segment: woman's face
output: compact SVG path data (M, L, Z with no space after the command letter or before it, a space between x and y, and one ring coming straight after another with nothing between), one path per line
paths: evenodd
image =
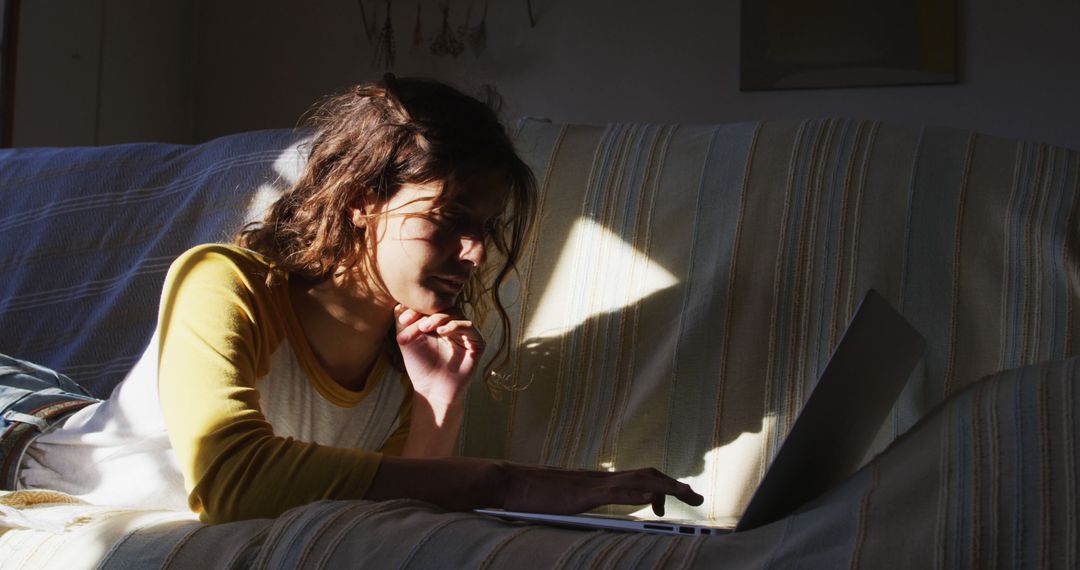
M470 189L436 211L432 209L443 188L441 181L432 183L404 185L387 201L379 205L365 222L375 241L374 262L391 299L382 300L391 305L400 303L421 313L430 314L444 311L455 305L464 286L485 261L486 254L485 237L491 220L501 212L502 202L497 187L490 185Z

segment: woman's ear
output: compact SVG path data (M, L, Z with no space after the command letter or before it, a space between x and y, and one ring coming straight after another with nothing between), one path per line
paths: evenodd
M359 229L366 229L368 220L368 216L363 208L353 207L350 210L352 223Z

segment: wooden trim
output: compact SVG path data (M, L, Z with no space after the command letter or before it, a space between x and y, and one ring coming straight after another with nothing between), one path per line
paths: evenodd
M7 148L12 146L15 102L15 80L16 76L19 14L19 0L1 0L3 12L3 29L0 36L2 55L0 63L0 121L0 148Z

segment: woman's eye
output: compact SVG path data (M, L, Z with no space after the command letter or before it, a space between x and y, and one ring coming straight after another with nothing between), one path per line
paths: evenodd
M421 216L422 218L435 225L442 227L448 226L453 223L452 217L442 212L431 212Z
M439 214L437 218L437 225L446 229L456 229L462 226L465 220L461 216L450 213L445 213L443 214Z
M496 218L488 220L476 220L463 213L451 211L439 211L429 214L426 218L437 227L439 231L451 232L478 239L486 239L491 237L499 231L500 221Z
M441 228L446 230L461 231L477 231L476 224L467 216L463 214L451 212L443 212L436 214L435 223Z

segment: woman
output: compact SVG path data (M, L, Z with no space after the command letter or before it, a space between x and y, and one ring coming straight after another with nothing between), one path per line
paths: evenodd
M561 513L581 512L607 503L652 504L659 514L666 494L697 505L703 500L687 486L651 469L615 473L565 470L451 456L461 423L465 391L478 370L486 342L471 320L493 309L505 327L509 323L497 291L518 258L534 208L535 183L490 106L440 83L388 76L382 82L358 87L327 101L316 111L309 159L301 178L274 204L265 220L242 231L233 245L209 244L190 249L173 263L164 285L157 332L142 360L106 401L79 409L29 445L18 476L19 486L56 488L100 503L174 506L181 498L208 523L278 515L287 509L322 499L419 498L453 510L488 507ZM503 334L495 363L506 361L511 335Z

